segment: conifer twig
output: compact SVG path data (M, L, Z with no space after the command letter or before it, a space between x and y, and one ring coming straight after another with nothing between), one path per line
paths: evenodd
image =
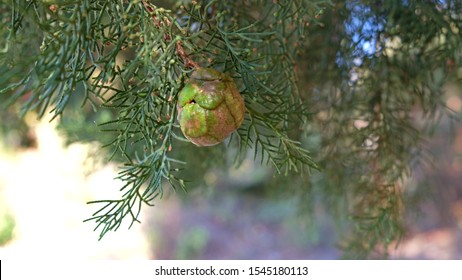
M185 65L185 67L190 68L190 67L195 68L199 68L199 64L197 63L188 56L182 46L182 42L177 40L176 45L176 50L178 55L180 56L183 61ZM152 18L155 25L160 28L162 26L162 22L158 20L155 14L154 13L154 8L151 6L145 1L143 1L143 4L147 11L150 13ZM171 37L166 33L164 37L165 41L170 41ZM169 20L165 19L165 23L168 27L171 24Z
M188 56L182 46L182 45L181 41L177 41L176 46L177 53L181 58L183 61L185 65L185 67L199 68L199 64L197 63Z
M164 20L165 22L158 20L155 14L153 6L150 6L146 1L142 1L143 4L146 9L151 16L155 25L159 28L161 28L162 24L164 24L164 22L168 27L171 24L168 18L164 18ZM170 41L171 39L170 35L167 33L165 33L164 36L165 41Z

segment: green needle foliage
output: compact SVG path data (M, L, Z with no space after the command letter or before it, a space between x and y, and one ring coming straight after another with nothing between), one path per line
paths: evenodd
M67 115L85 114L80 119L83 129L103 142L114 160L122 163L118 179L124 183L118 199L95 201L101 207L86 221L94 221L102 239L107 232L117 230L124 220L136 223L143 205L152 205L163 193L163 185L166 181L174 188L186 189L187 162L194 160L179 151L186 148L200 155L205 148L209 154L206 161L212 165L223 159L223 150L234 151L233 162L239 164L250 152L258 162L269 166L289 180L287 191L301 191L299 204L315 203L319 199L345 227L346 236L341 241L347 257L358 258L385 256L390 245L400 240L405 227L403 217L407 194L401 180L410 174L413 162L425 159L425 140L442 116L459 117L445 107L443 87L447 82L460 83L462 51L462 9L460 1L332 1L315 0L181 1L177 3L134 0L1 0L0 6L0 103L20 116L34 110L41 117L50 115L65 124ZM247 110L244 123L225 145L211 148L192 147L181 134L176 120L178 94L195 67L210 67L227 73L234 78L245 101ZM299 181L300 175L319 170ZM99 124L97 129L90 128L92 122Z
M257 1L244 5L244 13L229 12L240 10L235 5L216 0L200 4L194 2L175 6L173 10L167 10L146 1L5 1L1 9L11 11L11 18L4 23L9 31L3 43L2 61L6 62L3 72L15 71L20 64L23 75L16 75L2 86L2 93L10 95L7 99L10 103L22 101L21 114L36 109L40 117L47 113L55 117L61 116L78 87L82 87L83 105L90 104L96 110L100 107L112 109L114 119L98 124L113 137L106 146L114 151L112 155L124 163L117 179L124 181L120 199L95 201L103 206L88 220L94 220L100 228L102 237L109 231L117 229L126 218L133 222L137 221L142 205L151 205L155 198L162 195L162 182L167 181L174 187L186 188L178 172L183 163L169 154L177 141L186 141L179 133L177 122L177 96L193 66L212 67L231 74L239 82L242 94L246 99L248 115L233 145L239 145L241 153L254 148L256 158L277 168L279 173L318 167L308 152L287 135L293 118L302 119L310 114L298 94L294 63L295 47L300 34L304 34L306 25L322 10L322 3L298 1L277 4L266 1ZM26 36L32 50L31 57L23 61L17 49L23 49ZM250 13L262 5L266 8L264 13ZM34 29L35 36L29 37L30 29ZM17 54L18 59L11 58L10 53Z

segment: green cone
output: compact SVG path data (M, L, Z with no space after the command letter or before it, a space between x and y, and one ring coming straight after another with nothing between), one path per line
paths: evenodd
M217 144L221 142L237 129L239 128L243 121L245 112L245 107L244 102L232 78L225 74L210 68L199 68L192 73L188 82L179 94L178 109L179 113L178 118L183 135L197 146L209 146Z

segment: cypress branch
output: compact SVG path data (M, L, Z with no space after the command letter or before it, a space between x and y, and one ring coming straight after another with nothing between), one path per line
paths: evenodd
M202 67L215 69L232 77L245 101L247 111L243 124L224 146L193 150L198 154L207 154L207 161L214 164L223 159L224 150L232 154L237 164L250 152L255 160L290 178L291 182L302 182L303 195L316 194L337 219L348 222L341 245L349 257L386 256L390 245L399 241L405 229L403 204L408 194L401 180L412 172L412 162L424 159L426 140L444 115L457 120L460 116L446 108L443 87L447 82L460 83L462 8L458 1L347 1L335 3L321 0L263 1L202 1L172 4L170 10L147 1L101 0L41 1L0 1L0 24L0 101L9 114L13 111L20 116L35 110L39 117L49 116L65 124L65 117L83 113L81 131L96 134L112 158L121 165L117 179L124 183L118 199L91 201L101 207L87 221L94 221L101 238L108 232L117 230L125 219L132 225L138 221L142 207L151 206L163 195L164 182L176 189L186 189L187 164L198 160L177 151L189 145L179 131L177 106L179 93L195 69ZM319 179L303 181L296 175L314 171ZM416 118L417 113L425 121L422 125Z

